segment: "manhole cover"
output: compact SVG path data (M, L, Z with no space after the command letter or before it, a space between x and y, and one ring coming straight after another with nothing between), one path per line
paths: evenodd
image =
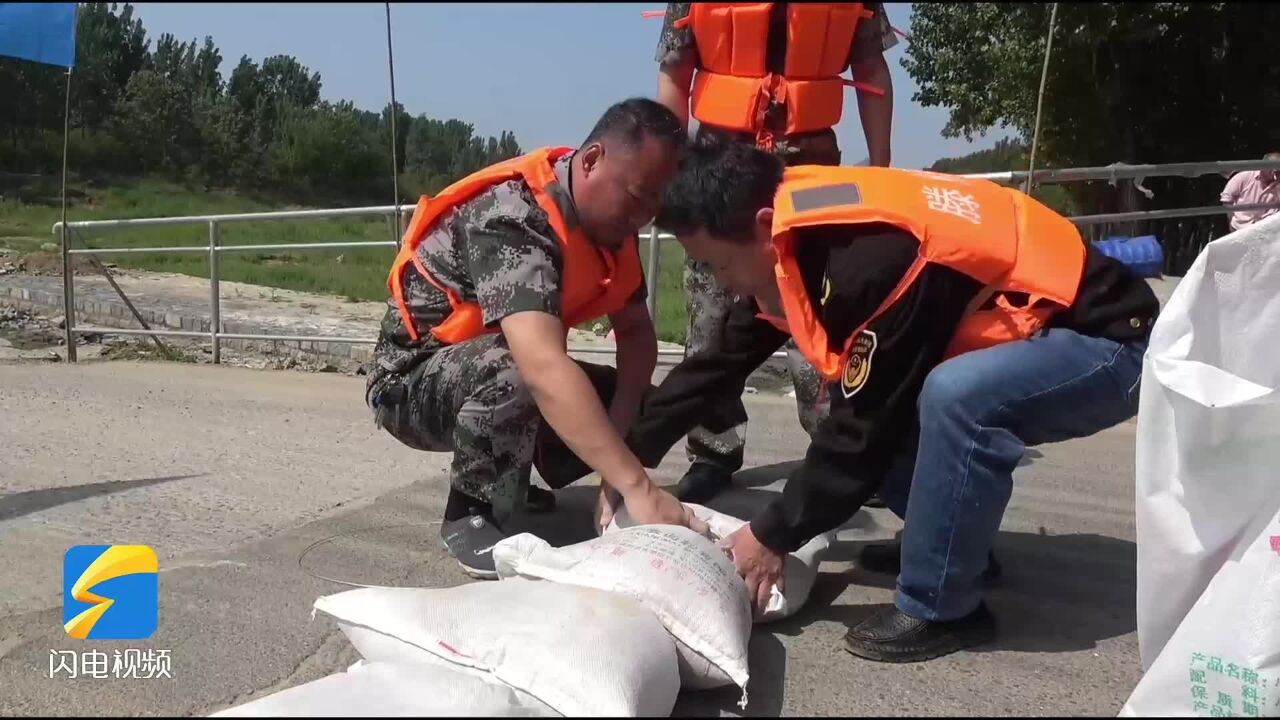
M298 565L307 575L349 587L439 587L455 585L467 580L446 553L439 540L439 521L354 529L327 537L312 544L299 555Z

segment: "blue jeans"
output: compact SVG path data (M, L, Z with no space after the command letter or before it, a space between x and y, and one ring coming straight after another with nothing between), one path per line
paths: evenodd
M1123 344L1056 328L1043 335L961 355L939 365L928 375L918 401L919 436L894 463L879 493L888 508L904 520L901 568L894 601L900 611L920 619L942 621L958 619L975 610L981 599L981 578L1012 491L1013 474L1027 446L1089 436L1135 416L1146 341Z

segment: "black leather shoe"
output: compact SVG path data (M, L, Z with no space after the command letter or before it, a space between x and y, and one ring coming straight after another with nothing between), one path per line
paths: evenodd
M988 642L995 637L995 622L987 607L982 602L973 613L959 620L940 622L922 620L906 614L894 607L876 613L849 631L844 640L846 650L859 657L879 662L902 663L925 661Z
M859 566L871 572L896 576L901 572L901 546L897 544L872 544L864 547L860 555ZM1002 575L1002 568L995 558L994 553L989 554L988 565L982 576L983 583L989 587L997 585Z
M703 504L710 500L732 484L732 473L712 464L698 462L692 465L680 481L674 494L676 498L684 502Z

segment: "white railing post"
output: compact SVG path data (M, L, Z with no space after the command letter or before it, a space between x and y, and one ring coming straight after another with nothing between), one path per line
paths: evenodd
M656 323L657 319L658 293L658 278L659 272L661 236L656 225L651 225L649 235L649 259L647 271L647 304L651 319Z
M212 358L212 364L220 364L220 303L219 248L219 226L217 221L212 220L208 223L209 235L210 298L211 317L210 322L210 334Z
M68 224L64 221L58 224L61 230L61 253L63 265L64 301L64 316L65 339L67 351L67 362L77 362L77 354L75 328L74 279L70 242Z

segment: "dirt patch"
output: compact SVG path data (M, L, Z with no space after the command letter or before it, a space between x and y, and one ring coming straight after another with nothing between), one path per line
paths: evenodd
M64 338L56 320L37 315L26 311L10 308L0 308L0 345L18 350L28 350L48 348L58 346L64 342Z
M190 352L183 348L167 344L168 357L152 342L125 341L112 343L105 348L101 354L102 358L108 360L139 361L167 361L189 363L196 363L201 362L199 356Z
M0 256L0 275L18 272L33 275L51 275L60 276L62 272L62 264L61 253L41 251L29 253L11 253ZM91 261L85 256L72 256L72 263L73 273L77 275L96 274L96 270Z

